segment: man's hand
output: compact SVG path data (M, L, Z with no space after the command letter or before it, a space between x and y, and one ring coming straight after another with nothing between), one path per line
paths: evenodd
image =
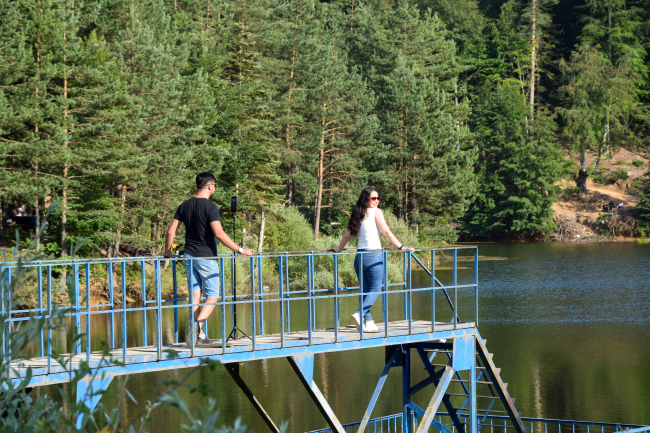
M173 257L171 251L165 251L164 253L164 257L167 258L171 258Z
M242 253L240 254L249 256L254 254L255 252L254 250L250 249L243 249Z
M338 253L342 252L342 249L337 247L333 247L335 248L331 248L330 251L334 251L332 252Z

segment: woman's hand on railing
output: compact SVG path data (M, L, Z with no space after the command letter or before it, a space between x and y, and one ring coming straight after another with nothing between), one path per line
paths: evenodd
M254 250L250 249L243 249L241 253L243 255L249 256L254 254L255 252Z
M331 251L337 253L343 252L342 251L342 249L337 247L334 247L330 249L327 251Z

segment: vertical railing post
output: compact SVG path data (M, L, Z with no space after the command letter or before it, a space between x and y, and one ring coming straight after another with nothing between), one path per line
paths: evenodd
M259 331L260 335L264 335L264 297L263 276L263 272L262 259L261 255L257 257L258 273L258 280L257 278L259 293L260 304L259 311Z
M388 251L382 251L383 265L383 283L382 306L382 318L384 326L384 338L388 337L388 288L389 290L388 281L388 268L387 264L388 260Z
M73 353L76 354L80 353L81 349L81 344L80 333L81 329L80 312L80 292L79 281L80 277L79 272L79 266L77 262L78 260L74 258L73 269L73 276L74 280L73 283L75 300L74 301L74 338L76 338L74 345Z
M52 266L48 264L47 269L47 290L48 294L47 301L48 326L47 335L47 369L48 375L51 371L52 351Z
M359 305L360 337L361 341L364 337L364 320L363 303L364 293L363 289L364 285L364 266L363 255L364 255L363 251L358 251L359 259Z
M279 295L280 317L280 321L281 347L284 347L284 335L285 331L284 322L284 278L283 263L284 261L281 255L278 259L278 266L279 288Z
M161 283L160 260L155 258L155 287L156 309L156 341L157 359L162 361L162 324L163 316L162 318L161 297Z
M340 324L340 314L339 291L339 274L338 257L338 253L333 253L333 278L335 295L334 300L334 323L335 343L338 343L338 336Z
M311 255L307 255L307 311L308 333L308 344L311 345L312 343L312 299L311 280L312 282L311 274L311 270L310 261Z
M122 299L122 353L123 363L126 364L127 362L127 316L126 312L127 308L126 301L126 265L125 261L121 261L121 277Z
M315 330L317 321L316 318L316 300L315 296L317 296L315 290L316 292L315 283L315 260L314 253L312 250L310 257L310 267L311 283L310 281L312 292L312 299L311 303L312 315L312 330Z
M407 264L407 252L402 253L403 265L403 273L402 277L403 285L402 283L403 289L403 296L402 294L403 300L403 320L407 320Z
M430 250L431 260L431 267L430 265L431 273L431 333L435 332L436 300L435 295L436 291L435 270L435 249Z
M148 311L147 306L146 280L146 274L145 261L141 260L140 264L141 276L141 294L143 309L143 317L142 315L143 323L143 346L147 346L148 343L147 316Z
M85 280L86 292L86 361L90 366L91 342L91 305L90 298L91 282L91 278L90 263L86 263L85 268L85 272L86 276Z
M11 362L11 344L10 335L12 331L12 321L11 317L12 313L12 296L11 287L10 287L12 278L11 267L6 267L6 291L3 295L2 304L3 313L7 314L7 318L3 324L3 346L6 362Z
M285 289L285 295L287 299L286 306L286 312L287 318L286 323L287 329L286 327L286 332L291 332L290 299L290 291L289 268L289 258L288 253L285 253L285 282L286 280Z
M227 343L226 328L226 299L225 290L224 267L224 259L220 257L219 262L220 282L221 300L221 331L222 339L221 337L222 347L222 353L226 352Z
M252 333L251 337L252 343L252 351L255 351L256 347L256 311L255 288L255 261L252 257L249 259L250 273L250 288L251 310L251 326Z
M405 254L407 254L408 262L408 273L407 277L408 291L408 332L410 336L412 333L412 261L411 254L413 254L409 251Z
M474 259L474 294L475 300L474 310L475 316L474 320L475 324L475 327L478 327L478 248L475 248Z
M194 311L195 307L193 293L193 274L194 258L188 258L189 264L188 286L189 299L190 309L189 313L190 335L190 356L193 357L194 356L195 340L196 332L195 328L196 324L194 318Z
M453 250L453 274L454 296L454 307L453 309L454 313L454 317L453 321L454 325L454 329L457 329L458 321L458 313L457 290L457 250L455 247Z
M10 268L6 266L5 270L0 268L0 278L5 278L6 280L5 286L0 294L1 297L0 302L1 304L0 309L4 318L5 310L6 298L8 297L9 291L9 282L8 275ZM7 354L8 347L7 346L7 324L5 319L2 324L2 345L1 349L2 353L2 361L8 361ZM7 272L7 277L3 276L3 272L1 271Z
M44 312L42 299L43 295L42 284L42 268L40 265L40 261L37 267L38 277L37 275L38 295L38 304L39 314L42 316ZM42 329L39 333L39 356L43 357L45 352L44 345L44 340L43 333Z
M173 281L173 289L174 319L174 343L178 343L178 291L177 282L178 284L177 277L177 262L174 258L172 261Z
M232 303L231 311L232 317L231 316L232 322L232 328L235 329L236 325L236 305L235 301L236 287L236 274L235 257L234 254L231 258L231 295L233 296ZM192 307L194 310L194 304Z
M115 340L114 317L114 287L113 268L113 264L110 259L107 264L108 281L109 291L109 299L110 311L111 311L109 315L110 319L110 334L109 338L110 340L110 344L109 348L114 350L115 346Z

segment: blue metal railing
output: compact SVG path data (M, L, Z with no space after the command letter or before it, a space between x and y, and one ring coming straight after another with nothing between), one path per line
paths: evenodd
M129 363L128 349L135 347L156 347L156 360L166 359L165 345L179 343L179 321L181 316L188 318L192 299L178 296L187 285L178 262L188 262L191 269L195 258L132 257L107 259L79 259L30 262L22 265L31 279L26 285L37 300L33 309L14 304L10 311L5 311L5 305L12 305L11 293L5 293L3 336L3 343L16 325L31 318L52 319L56 301L67 290L72 293L63 313L76 335L84 334L85 344L77 337L71 345L63 336L57 339L50 329L35 342L37 349L29 354L12 354L2 347L4 361L8 362L17 357L47 357L47 372L51 370L51 356L54 344L57 352L85 356L85 360L92 365L93 348L97 349L98 339L106 338L109 349L117 350L123 363ZM215 311L220 311L220 335L210 337L226 341L229 328L226 318L237 308L246 310L248 316L245 326L250 332L250 344L247 348L222 346L221 353L245 350L254 351L265 345L259 343L259 337L272 333L279 336L280 346L317 343L314 333L318 329L317 322L327 319L333 331L335 343L340 341L341 302L351 298L362 299L361 283L350 277L350 267L355 251L336 253L321 251L302 251L258 254L252 256L220 255L210 259L218 261L220 272L220 299L215 304ZM384 282L380 293L383 328L380 333L369 334L361 329L359 339L381 338L389 335L389 311L393 316L398 310L400 320L406 322L408 335L444 329L475 326L478 322L478 252L476 247L451 247L432 249L420 249L413 253L386 249L381 252L384 260ZM426 330L414 318L414 296L430 295L429 314L423 314L418 304L419 319L431 324ZM458 284L459 251L474 269L466 284ZM18 265L14 262L0 262L0 275L9 282ZM447 257L452 266L444 272L435 269L436 254ZM449 305L452 318L446 322L439 318L443 313L436 306L436 299ZM328 300L333 303L333 315L326 317L325 312L317 312L317 303ZM93 286L101 286L101 292L108 294L108 300L92 303ZM459 320L459 291L463 291L467 319L464 323ZM423 269L430 278L418 279L423 287L414 287L413 272ZM307 332L307 342L288 341L290 333ZM108 329L96 330L92 323L98 316L106 320ZM347 286L342 286L341 265L346 260L348 282L355 281ZM245 293L242 286L236 287L232 275L243 271L244 279L237 277L237 281L247 281ZM138 341L128 345L129 336L133 326L138 326ZM279 319L274 333L268 326L271 314ZM317 286L316 273L321 276L327 273L329 282ZM140 324L132 325L126 315L139 315ZM296 312L306 316L306 326L299 325ZM126 303L138 288L141 293L137 300ZM388 307L389 299L400 299L391 311ZM66 275L67 285L56 285ZM192 343L189 356L194 356L195 347ZM239 290L236 302L232 293ZM202 297L200 306L207 305ZM153 333L153 342L147 337Z
M541 432L548 433L613 433L617 432L636 433L650 433L650 426L597 422L535 418L529 418L523 417L522 419L529 433ZM374 433L401 433L403 413L391 415L370 420L365 432ZM502 433L512 428L507 424L508 416L488 415L483 424L478 426L481 431L493 433L495 432ZM355 433L361 422L342 425L346 433ZM437 421L446 425L450 425L448 413L437 413ZM332 433L330 428L308 432L311 433ZM467 426L467 416L462 416L458 418ZM413 426L417 425L417 416L413 413Z

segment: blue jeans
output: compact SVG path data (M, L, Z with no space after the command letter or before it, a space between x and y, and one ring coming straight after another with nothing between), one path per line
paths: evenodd
M361 297L359 313L366 321L373 319L370 313L370 308L378 297L382 287L384 274L383 269L383 255L381 250L357 250L364 251L363 258L361 260L361 254L357 253L354 263L354 268L361 285L361 272L363 272L362 292L366 294ZM363 260L362 267L360 261Z
M206 298L219 298L219 265L217 260L208 260L197 258L192 261L192 271L190 274L190 260L183 261L188 283L189 292L200 291L203 287L203 293ZM187 258L194 257L186 253L182 256Z

